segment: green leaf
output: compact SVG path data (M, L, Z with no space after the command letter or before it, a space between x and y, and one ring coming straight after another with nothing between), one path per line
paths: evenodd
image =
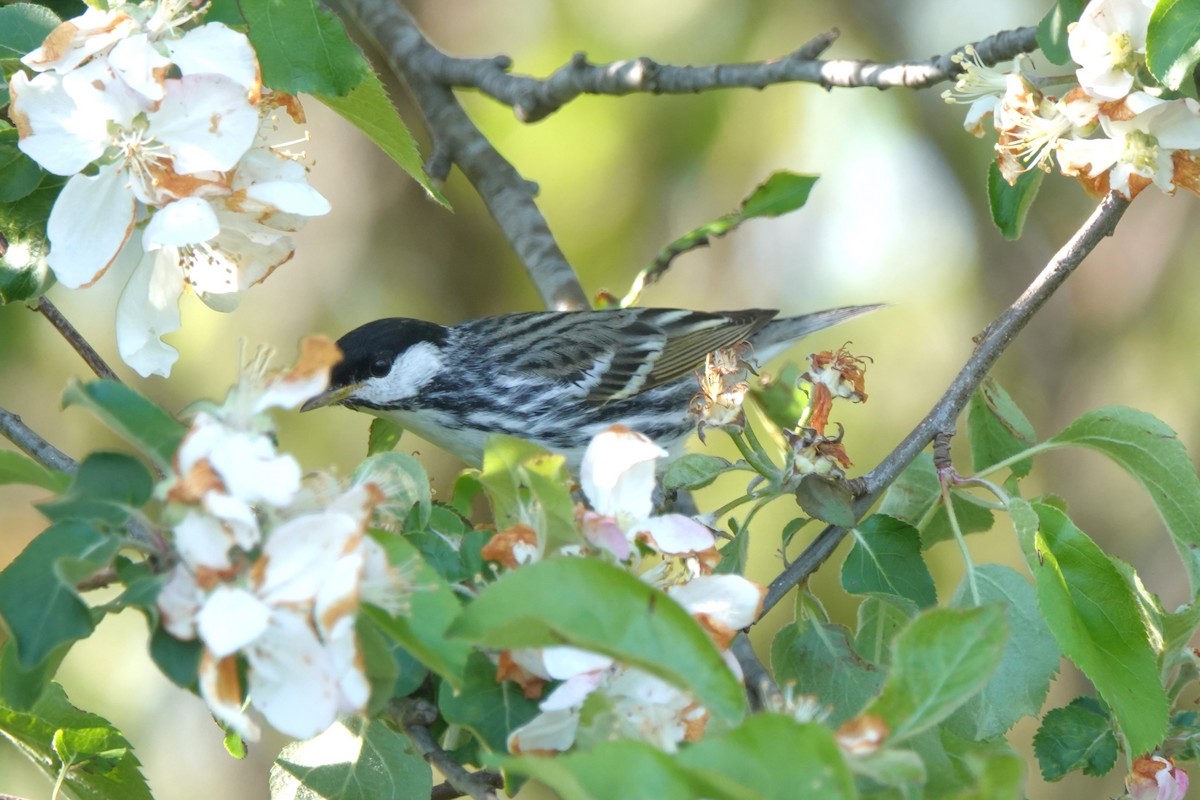
M1180 90L1200 60L1200 0L1158 0L1152 13L1148 27L1146 43L1147 66L1152 74L1170 90Z
M1000 385L989 376L972 397L968 407L968 439L971 447L973 470L980 472L1033 446L1036 442L1036 433L1026 417ZM1011 465L1009 469L1016 477L1025 477L1032 467L1032 459L1024 459Z
M766 713L755 715L736 728L727 732L708 736L679 753L677 761L716 784L736 790L748 790L760 798L820 798L824 800L850 799L858 797L846 760L827 726L815 723L799 723L787 716Z
M389 530L400 530L410 511L415 507L419 514L419 521L422 526L428 523L431 511L432 495L428 477L420 462L409 454L394 452L385 452L369 456L355 470L351 477L353 483L372 483L383 493L384 498L376 507L375 512Z
M952 489L950 493L952 507L961 532L965 535L990 530L994 523L994 517L990 509L979 504L974 495L968 492ZM938 542L950 540L954 538L949 516L945 504L940 504L920 528L922 547L928 549Z
M0 304L28 301L36 297L53 283L53 275L46 262L49 246L46 230L46 222L55 201L66 180L58 176L45 175L36 189L18 200L10 202L0 201L0 231L3 231L8 243L6 252L0 255Z
M54 779L64 767L63 760L68 759L63 786L69 796L78 800L150 800L151 794L129 743L108 721L99 716L81 711L70 704L60 686L52 683L44 696L27 712L18 712L0 705L0 732L50 778Z
M16 641L20 664L26 668L34 667L62 644L87 637L95 627L88 607L75 590L76 582L108 564L121 546L119 539L101 534L82 522L68 521L54 524L41 533L0 574L0 613Z
M720 457L699 453L688 453L672 461L668 466L662 480L663 488L668 491L682 489L693 490L708 486L731 466L731 462Z
M604 654L642 669L693 693L698 701L721 719L736 721L745 713L745 698L741 687L702 628L679 604L624 570L596 560L577 558L551 558L508 573L482 591L447 632L479 646L499 648L539 647L565 644Z
M147 455L164 471L171 469L172 459L186 432L186 428L163 410L125 385L112 381L95 381L87 384L72 380L64 393L63 406L81 405L91 411L109 427Z
M23 711L30 710L50 685L63 659L69 651L71 643L61 645L34 667L28 668L21 665L16 650L16 640L9 636L0 649L0 706L7 706L10 710Z
M841 582L844 589L851 594L878 594L902 597L912 601L922 608L936 605L937 599L933 579L921 555L921 539L916 529L900 519L877 513L852 530L854 545L843 563L841 574Z
M1166 729L1169 703L1160 682L1155 654L1130 586L1106 555L1058 509L1037 503L1034 507L1040 524L1035 543L1042 562L1034 569L1039 604L1043 616L1064 654L1090 679L1114 713L1133 753L1144 753L1159 745Z
M768 419L780 429L792 429L807 408L809 398L807 390L798 385L801 368L793 363L787 363L765 388L755 384L751 386L750 394Z
M171 682L182 688L189 689L196 686L199 666L204 649L203 645L198 639L187 641L177 639L159 626L153 630L149 644L149 652L154 663Z
M1003 612L995 606L965 610L935 609L922 613L894 639L891 670L880 695L864 712L882 716L892 732L890 742L898 742L936 724L951 714L985 685L1001 660L1007 633Z
M806 514L827 523L844 527L853 527L858 520L854 508L854 496L843 482L822 475L808 474L801 479L795 493L797 503Z
M451 724L459 725L469 730L492 752L507 753L507 738L512 731L530 721L538 712L537 702L524 697L516 684L510 681L497 682L497 667L483 653L475 652L469 656L460 691L455 691L445 682L439 688L438 705L444 719Z
M364 611L386 634L402 646L422 663L456 687L460 687L470 648L464 643L446 637L447 629L460 612L461 606L456 593L421 557L412 544L398 536L384 536L379 539L388 553L390 562L409 576L415 589L409 598L409 607L406 613L393 616L378 608L367 606Z
M404 431L403 427L387 419L377 417L372 420L369 429L367 452L369 456L394 450Z
M153 489L153 479L146 467L137 459L123 453L97 452L87 456L73 476L68 490L58 498L36 506L52 523L70 519L101 522L116 526L125 525L132 514L150 499Z
M931 454L923 451L902 471L899 477L888 489L878 512L902 520L919 529L926 521L927 517L934 505L940 501L940 485Z
M1109 717L1101 705L1091 698L1077 698L1067 706L1054 709L1046 713L1033 741L1034 748L1044 780L1053 782L1078 769L1091 776L1104 776L1115 766L1118 753L1118 743L1112 729Z
M1174 430L1148 413L1124 407L1108 407L1084 414L1046 444L1054 447L1072 445L1090 448L1106 455L1141 483L1151 497L1169 530L1189 576L1192 595L1200 594L1200 479L1188 454Z
M54 13L45 7L29 3L15 3L0 7L0 59L18 59L41 45L46 37L61 21Z
M984 564L974 571L981 604L998 603L1005 613L1010 635L998 668L981 692L970 699L947 720L946 727L961 737L976 741L995 738L1004 734L1023 716L1037 714L1045 701L1051 680L1059 665L1061 654L1037 607L1036 593L1028 581L1009 567L997 564ZM968 583L964 580L950 604L956 608L967 608L973 605Z
M290 744L283 748L271 769L269 787L271 800L410 800L414 798L428 798L433 785L431 769L407 738L377 721L368 722L361 717L351 716L343 719L315 738Z
M897 633L905 627L918 612L917 606L910 601L894 596L889 597L867 596L859 606L857 614L857 630L854 642L854 648L862 658L873 664L884 666L890 663L892 641Z
M819 176L793 173L785 171L777 171L771 175L743 201L740 216L744 219L760 217L774 217L800 209L804 206Z
M1067 42L1067 30L1069 25L1079 19L1087 0L1058 0L1040 22L1037 31L1037 41L1039 46L1050 61L1058 65L1066 65L1072 60Z
M371 72L369 64L359 49L350 41L340 20L334 15L318 7L313 0L239 0L239 8L248 25L248 36L257 54L264 84L273 89L291 94L305 93L344 96L364 81Z
M369 716L374 716L385 708L394 695L394 690L400 677L400 665L397 659L393 657L394 642L380 630L377 624L370 617L360 614L356 620L356 630L364 671L370 686L370 693L365 712ZM417 664L417 671L427 674L423 667Z
M68 474L48 469L22 454L12 451L0 451L0 484L25 484L40 487L56 493L63 491L70 482L70 478Z
M987 182L989 205L994 223L1005 239L1012 241L1020 238L1027 215L1039 190L1046 173L1037 167L1030 168L1020 174L1014 184L1010 184L1001 174L997 162L990 162Z
M360 82L347 94L339 95L326 92L315 92L316 98L359 129L399 166L423 187L430 196L446 208L450 208L450 204L425 173L417 146L411 134L396 110L378 76L369 69Z
M678 255L708 244L712 238L723 237L749 219L761 217L774 217L799 209L805 204L818 176L779 171L773 174L744 199L739 209L695 229L672 242L661 251L654 263L642 270L635 279L630 292L619 303L624 307L634 304L644 287L657 281Z
M16 143L15 131L0 131L0 202L14 202L31 194L41 182L45 174L35 161L20 151ZM0 15L13 7L0 7Z
M822 706L830 708L830 724L837 725L855 716L879 692L885 677L883 671L856 653L848 630L843 626L812 619L798 621L781 629L771 644L771 667L777 681L783 685L794 682L798 694L816 695Z
M501 531L518 524L527 525L537 532L540 544L546 552L553 552L564 546L579 543L581 539L575 518L575 506L569 490L570 480L565 469L563 456L550 454L532 442L504 436L491 436L488 440L479 477L492 502L497 529Z
M531 777L544 784L563 800L686 800L702 797L718 800L734 797L751 797L745 793L730 795L681 765L679 761L647 743L633 740L619 740L602 743L586 751L578 751L552 758L538 756L512 757L492 757L489 762L509 772Z

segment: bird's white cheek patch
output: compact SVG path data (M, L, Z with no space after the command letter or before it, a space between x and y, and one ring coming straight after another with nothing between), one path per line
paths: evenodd
M384 377L370 379L360 392L360 396L369 401L379 403L402 400L418 394L441 369L442 361L439 348L428 342L419 342L409 348L398 357L390 373Z

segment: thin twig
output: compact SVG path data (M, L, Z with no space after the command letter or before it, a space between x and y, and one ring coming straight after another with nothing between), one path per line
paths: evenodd
M99 354L74 326L70 323L44 295L39 298L36 308L55 328L67 341L99 378L119 382L119 378Z
M388 710L389 715L410 739L427 762L437 769L458 792L457 796L468 795L476 800L497 800L496 788L492 784L492 772L471 773L461 765L434 740L428 727L437 721L438 713L437 707L425 700L417 698L404 698L391 701Z
M822 60L818 58L838 37L836 29L820 35L792 53L760 62L695 66L666 65L645 57L594 65L581 53L576 53L570 61L545 78L509 73L511 59L500 57L489 59L457 59L428 46L421 54L422 73L444 85L474 88L513 109L519 121L534 122L549 116L581 94L620 96L634 93L687 94L716 89L756 88L791 82L811 83L824 87L924 88L956 76L962 69L952 58L966 46L924 60L881 63L854 59ZM1035 28L1029 27L999 33L972 44L982 62L991 65L1037 49Z
M432 178L444 178L452 161L458 165L479 194L525 268L547 307L561 310L590 308L587 296L553 236L547 222L535 202L536 186L523 178L475 126L445 83L430 74L428 54L438 52L425 38L410 15L394 0L342 0L341 6L384 55L392 69L406 81L421 111L434 141L435 159L429 164Z
M69 473L73 473L78 467L77 463L26 425L17 414L0 407L0 433L23 452L48 469Z
M430 796L430 800L450 800L463 796L463 792L453 786L450 782L446 781L433 787ZM496 789L501 789L504 785L504 780L502 774L487 770L481 770L474 773L475 777L487 783Z
M1128 201L1113 193L1105 198L1071 239L1064 245L1020 296L978 336L976 348L947 390L916 428L875 468L862 478L866 492L854 502L856 515L861 518L881 494L934 438L940 432L951 429L972 395L986 377L990 369L1032 317L1104 238L1110 235L1128 207ZM790 590L804 581L827 559L845 535L847 529L832 525L825 528L795 561L790 564L770 585L763 604L764 614L778 603Z
M737 660L742 670L751 708L755 711L782 707L782 694L777 684L766 667L762 663L754 651L748 636L744 633L739 633L731 643L730 651Z

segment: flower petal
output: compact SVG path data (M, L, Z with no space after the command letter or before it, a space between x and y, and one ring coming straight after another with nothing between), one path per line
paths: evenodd
M183 274L177 260L177 251L172 247L145 254L129 279L118 303L116 325L118 348L123 361L145 378L153 374L169 376L172 364L178 359L178 351L162 342L160 337L180 328L178 301L183 289Z
M246 99L245 90L233 80L221 75L190 75L166 81L166 93L158 109L150 114L150 125L154 137L168 146L174 161L174 171L180 174L191 174L204 171L226 171L231 169L251 146L258 129L259 120L257 112Z
M57 279L70 289L89 285L99 278L111 264L131 233L135 214L135 202L125 185L121 174L114 166L103 167L95 177L78 174L70 179L56 200L47 223L47 233L52 246L47 260Z
M197 618L197 626L200 637L217 658L223 658L244 648L264 634L271 618L271 609L251 593L243 589L222 585L213 590L205 602Z
M207 201L198 197L186 197L161 207L152 214L143 234L143 247L147 250L155 250L165 245L180 246L204 242L216 236L221 229L215 212Z

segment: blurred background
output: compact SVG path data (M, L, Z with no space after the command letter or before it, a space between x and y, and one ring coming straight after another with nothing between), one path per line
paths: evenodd
M852 341L854 353L871 356L865 406L835 407L857 475L873 467L927 413L971 351L972 337L1018 294L1095 206L1069 178L1048 177L1020 242L1005 242L990 223L984 184L993 141L974 139L961 130L965 107L944 104L940 91L821 90L809 84L671 97L580 98L545 121L527 127L489 99L463 91L462 103L502 154L540 188L539 204L588 291L623 294L636 273L671 239L730 210L775 169L821 174L807 208L781 219L754 221L709 248L686 255L643 298L643 304L700 308L778 307L786 314L845 304L886 302L888 309L807 340L790 357ZM199 398L221 398L236 377L240 347L273 346L282 365L292 362L300 337L319 331L336 337L363 322L386 316L414 316L449 324L487 314L539 308L537 296L476 194L456 171L445 188L455 213L444 211L351 127L309 99L311 181L334 205L330 215L312 220L298 237L298 254L226 316L185 297L183 330L167 339L182 352L171 379L142 380L119 362L112 318L119 286L100 284L86 291L51 290L49 296L130 383L172 412ZM596 63L645 55L677 64L749 61L784 55L831 26L843 34L827 56L887 60L925 57L1041 18L1046 2L792 0L640 2L636 0L431 0L408 4L434 43L455 56L510 54L518 71L543 77L582 50ZM1134 204L1111 241L1105 241L1009 350L994 372L1045 438L1082 412L1111 403L1150 411L1177 430L1192 453L1200 451L1196 403L1198 322L1187 305L1200 280L1196 197L1167 198L1150 189ZM130 613L106 619L95 636L74 648L59 676L74 703L108 717L131 739L160 800L265 798L268 767L283 741L266 739L241 763L229 758L201 701L171 685L148 660L144 620ZM1069 501L1073 517L1107 552L1132 563L1169 609L1186 600L1185 578L1165 531L1140 486L1097 454L1075 451L1040 457L1026 493L1053 491ZM88 377L82 364L43 319L19 306L0 309L0 401L71 456L123 445L82 409L60 410L57 399L69 379ZM336 408L312 414L280 414L280 444L309 468L351 469L364 454L368 417ZM0 565L7 564L43 526L36 489L0 486ZM756 519L753 577L765 583L778 572L778 531L796 512L781 500ZM0 747L0 791L31 798L49 796L50 784L5 744ZM1028 792L1031 798L1114 796L1121 777L1045 785L1030 754ZM1022 564L1010 527L1002 519L992 532L970 537L976 560ZM856 601L841 591L833 564L811 582L838 621L853 625ZM930 553L941 598L950 598L963 573L954 544L942 544ZM399 447L419 454L443 494L461 464L408 436ZM1090 688L1066 663L1047 706L1061 705ZM793 612L785 601L755 631L760 653ZM426 134L402 88L392 82L392 93L427 154ZM741 487L719 484L698 498L709 509ZM1025 721L1012 732L1013 745L1027 755L1034 725Z

